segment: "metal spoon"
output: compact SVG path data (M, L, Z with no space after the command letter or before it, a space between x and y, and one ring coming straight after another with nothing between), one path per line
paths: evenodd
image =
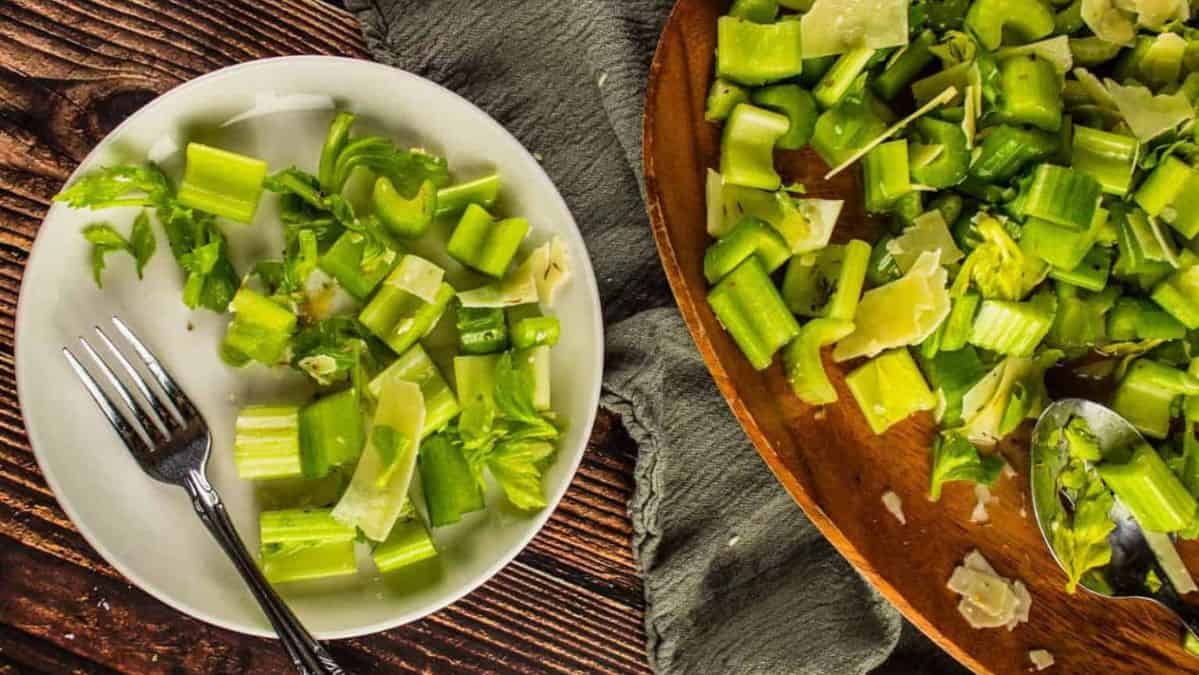
M1109 515L1116 526L1107 539L1112 548L1112 561L1101 570L1110 588L1100 588L1085 579L1079 584L1096 595L1118 599L1139 598L1155 601L1176 614L1192 634L1199 638L1199 608L1184 602L1159 561L1159 556L1178 557L1169 535L1143 531L1129 511L1117 501ZM1050 518L1062 506L1055 480L1065 461L1065 444L1051 445L1052 432L1062 429L1074 417L1084 418L1106 457L1113 452L1129 451L1146 442L1139 432L1123 417L1102 405L1082 399L1064 399L1051 404L1039 418L1032 437L1031 490L1037 521L1044 539L1055 559L1061 565L1051 541ZM1160 589L1153 591L1145 581L1151 569L1161 581Z

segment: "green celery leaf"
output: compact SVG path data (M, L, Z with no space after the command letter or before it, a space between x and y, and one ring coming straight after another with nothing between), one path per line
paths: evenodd
M143 210L134 221L129 244L136 263L136 268L139 279L143 277L144 268L156 251L157 247L157 241L153 232L147 212Z
M500 443L488 458L487 466L493 476L503 489L510 502L519 509L528 510L543 508L547 503L545 499L542 482L543 471L555 452L554 446L549 442L523 441Z
M351 376L357 367L374 372L386 358L386 348L353 316L335 316L307 325L292 339L291 348L292 356L291 365L314 379L320 385L327 386L344 381ZM365 372L362 377L367 380Z
M1073 490L1076 494L1072 518L1063 509L1057 512L1050 524L1052 546L1068 576L1067 592L1074 593L1080 580L1090 571L1110 564L1112 552L1106 537L1116 528L1108 514L1114 504L1114 496L1093 470L1083 468L1078 462L1072 462L1079 470L1071 471L1071 481L1075 483Z
M102 274L106 266L106 256L113 252L122 251L134 256L138 277L142 279L144 266L155 251L156 244L148 217L143 210L136 219L132 230L131 239L127 239L108 223L94 223L87 226L82 231L84 238L92 244L91 260L94 279L98 287L102 288Z
M947 432L936 439L933 446L932 469L930 479L930 497L934 502L940 499L943 484L947 482L960 481L969 481L989 485L993 484L1000 474L1004 465L1004 460L996 455L981 455L977 449L966 437L954 432Z
M121 165L102 169L84 176L55 196L54 200L67 203L70 207L97 209L124 206L162 206L171 198L172 192L169 182L160 170L154 165L135 166Z
M117 232L113 226L107 223L94 223L84 227L82 231L85 239L94 245L100 247L105 247L111 249L124 249L129 247L129 243L124 236Z

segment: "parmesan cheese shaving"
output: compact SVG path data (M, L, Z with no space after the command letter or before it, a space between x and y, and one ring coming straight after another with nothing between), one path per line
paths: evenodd
M1155 95L1142 85L1124 86L1108 78L1105 85L1113 101L1135 136L1142 141L1148 141L1194 117L1194 111L1186 96L1180 93L1172 95Z
M539 302L539 290L531 267L523 265L503 280L498 282L467 291L459 292L457 296L463 307L485 307L489 308L506 307Z
M919 216L897 237L887 242L886 250L893 256L898 267L904 273L911 269L922 252L931 251L940 253L940 264L946 266L954 264L964 258L964 254L957 246L940 211L934 209Z
M1117 6L1117 0L1082 0L1081 9L1081 15L1084 22L1100 39L1114 44L1129 45L1135 38L1136 29L1132 13L1124 10Z
M178 141L171 134L164 134L153 143L146 154L148 161L159 165L163 164L177 154L180 148Z
M807 222L809 232L807 236L792 243L792 252L799 254L806 253L822 249L828 245L834 228L838 220L844 204L843 200L816 199L808 199L794 200L798 211Z
M998 575L982 555L976 550L968 554L961 565L955 569L947 585L949 589L962 596L958 609L970 626L976 629L1006 627L1010 630L1020 623L1028 622L1031 598L1021 581L1011 581Z
M877 49L906 45L909 39L908 24L908 0L816 0L801 20L801 40L804 59L844 53L859 47L867 47Z
M970 517L971 522L977 524L984 524L989 522L989 514L987 510L988 504L997 503L998 499L993 497L989 489L984 484L975 484L974 488L974 492L976 499L976 504Z
M431 262L421 257L409 254L402 258L396 272L388 277L386 284L398 288L419 298L427 303L434 303L444 277L444 270Z
M335 106L333 99L327 95L303 93L281 94L271 91L264 91L256 94L254 104L247 110L227 120L220 125L223 128L258 117L287 112L305 112L312 111L333 110Z
M571 275L568 255L564 244L560 237L556 237L534 250L516 271L515 276L529 275L536 285L538 297L541 304L547 306L552 305L558 288L569 281Z
M1068 36L1062 35L1052 38L1020 46L1000 48L995 55L1001 59L1013 56L1032 54L1049 62L1054 66L1059 75L1063 76L1073 68L1073 54L1070 49Z
M1054 665L1055 661L1053 655L1046 650L1042 649L1028 651L1029 659L1036 671L1042 671Z
M919 343L929 336L950 312L951 302L946 286L949 274L939 263L940 253L926 251L921 253L916 262L901 279L867 291L862 297L855 315L855 331L837 344L834 350L834 359L839 362L862 356L873 356L887 349Z
M889 490L882 495L882 503L889 513L902 525L906 525L906 518L903 510L901 498L894 492Z

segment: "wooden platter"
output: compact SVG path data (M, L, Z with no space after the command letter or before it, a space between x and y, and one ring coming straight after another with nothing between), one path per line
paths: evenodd
M1081 592L1073 597L1064 591L1065 578L1037 531L1028 492L1026 447L1016 443L1004 450L1017 474L1003 477L992 491L999 501L989 506L990 522L976 525L969 520L976 501L970 484L948 484L939 503L928 502L929 446L936 425L927 413L907 420L880 436L873 436L843 383L848 367L826 360L841 400L821 410L805 405L792 395L778 363L764 372L755 372L720 326L707 304L702 262L708 239L705 229L704 178L706 169L717 165L720 131L703 119L704 101L713 69L717 17L727 10L727 0L679 0L666 24L650 73L644 122L644 168L649 211L661 259L681 311L720 390L771 470L813 521L846 558L911 621L965 665L978 672L1011 673L1030 671L1029 649L1047 648L1058 661L1051 672L1157 673L1199 672L1199 659L1181 649L1181 624L1167 611L1145 600L1111 601ZM954 567L975 547L984 554L1000 574L1026 583L1033 598L1030 622L1012 630L972 630L957 612L958 597L944 586ZM872 235L876 225L863 212L856 171L846 171L830 182L821 180L828 167L809 150L780 154L776 162L785 182L796 180L807 185L810 195L847 200L833 241ZM908 523L902 525L883 508L880 497L889 489L901 496ZM1199 562L1199 547L1182 547L1185 559Z

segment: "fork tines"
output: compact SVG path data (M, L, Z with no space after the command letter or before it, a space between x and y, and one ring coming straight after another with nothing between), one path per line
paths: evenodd
M64 346L63 354L97 405L130 450L145 469L144 461L154 450L165 445L175 433L199 416L194 406L151 352L121 319L115 316L111 319L117 330L137 355L165 398L155 393L145 379L99 325L94 330L108 353L137 391L135 395L99 352L83 337L78 338L81 346L123 406L116 403L70 350Z

